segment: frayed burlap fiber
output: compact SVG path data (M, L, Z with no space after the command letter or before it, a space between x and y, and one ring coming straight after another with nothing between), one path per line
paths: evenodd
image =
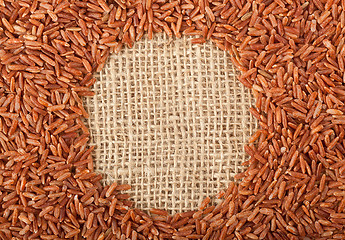
M159 34L152 40L144 39L136 43L132 49L126 48L119 54L112 54L103 70L96 76L98 80L94 86L95 96L86 98L86 106L91 118L87 120L91 135L91 145L95 145L94 158L95 171L104 174L106 183L117 181L130 184L132 188L130 192L137 207L142 209L161 208L177 211L193 209L207 196L213 196L226 186L241 169L241 162L247 158L243 149L247 139L256 130L256 122L247 110L253 103L253 98L248 89L244 88L236 78L235 70L227 54L210 43L203 45L192 45L189 38L175 39L171 42L164 34Z

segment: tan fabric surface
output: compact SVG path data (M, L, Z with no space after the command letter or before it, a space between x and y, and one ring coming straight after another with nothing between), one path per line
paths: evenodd
M248 110L254 100L248 91L236 80L234 68L226 54L211 43L204 45L191 45L187 38L174 40L170 44L167 37L163 34L155 37L152 41L145 39L136 43L133 49L124 49L119 55L113 54L103 70L97 76L98 80L94 86L95 96L86 99L86 107L90 114L88 121L92 138L91 144L97 146L94 152L95 170L104 174L106 184L115 180L132 185L131 195L137 207L144 209L155 207L178 211L195 208L205 196L213 196L228 183L241 168L240 164L245 158L243 147L246 140L256 128L256 123Z

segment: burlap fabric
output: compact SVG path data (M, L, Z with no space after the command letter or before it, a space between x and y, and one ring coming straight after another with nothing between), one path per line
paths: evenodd
M98 80L93 88L97 95L84 100L91 117L87 121L90 128L91 144L96 146L94 157L95 170L105 175L105 182L111 184L114 180L132 185L131 196L140 209L161 208L177 211L193 209L207 196L213 196L226 186L236 173L241 172L241 162L246 158L243 148L246 140L256 128L256 122L247 110L254 103L249 91L242 86L236 78L235 70L227 54L210 43L203 45L193 45L189 43L190 38L184 38L171 41L164 34L155 36L154 40L145 39L136 43L132 49L125 48L120 54L113 54L104 68L97 76Z

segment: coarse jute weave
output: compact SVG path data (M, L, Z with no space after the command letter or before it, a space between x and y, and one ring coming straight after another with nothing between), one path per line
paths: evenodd
M112 54L103 70L97 76L98 80L93 88L97 95L85 99L86 107L91 117L87 120L92 138L91 145L97 146L94 152L95 170L104 174L106 183L117 181L132 185L131 196L140 209L161 208L177 211L193 209L207 196L213 196L226 186L236 173L241 172L241 162L246 158L243 148L247 138L256 130L256 122L247 109L253 104L253 98L248 89L244 88L236 78L235 70L227 54L210 43L203 45L191 45L188 37L171 41L163 34L157 34L153 40L144 39L136 43L132 49L125 48L120 54Z

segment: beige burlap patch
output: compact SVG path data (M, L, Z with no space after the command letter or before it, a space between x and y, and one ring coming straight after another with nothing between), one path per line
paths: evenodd
M210 43L203 45L191 45L187 38L177 39L170 42L165 35L159 34L152 40L145 39L136 43L132 49L125 48L119 55L113 54L104 68L97 76L98 80L93 88L97 95L85 99L86 107L91 117L87 120L92 138L91 144L96 146L94 153L95 170L103 174L107 183L117 181L132 185L131 195L138 208L145 209L155 207L177 211L193 209L207 196L213 196L226 186L236 173L241 172L241 163L246 157L243 149L246 139L256 130L256 122L247 110L253 103L253 99L248 90L243 87L235 77L235 71L227 54Z

